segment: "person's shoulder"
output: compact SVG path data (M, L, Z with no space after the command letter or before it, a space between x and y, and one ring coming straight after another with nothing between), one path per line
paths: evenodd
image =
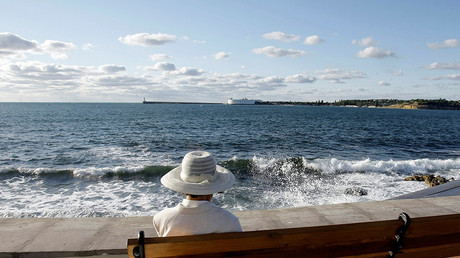
M211 205L214 211L215 212L225 216L228 217L236 218L236 216L234 214L227 210L216 205L211 203Z
M241 232L242 230L241 225L237 216L225 209L215 205L213 205L214 210L215 214L215 219L219 221L219 231L217 232Z
M179 208L180 207L176 206L174 207L166 208L159 212L154 215L154 220L157 219L165 217L168 217L172 215L177 213Z

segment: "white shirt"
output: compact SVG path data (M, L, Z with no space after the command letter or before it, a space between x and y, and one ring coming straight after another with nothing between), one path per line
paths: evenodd
M162 237L167 236L194 235L201 234L227 232L241 232L242 230L238 218L228 211L219 207L208 201L182 200L184 201L175 207L166 209L156 214L153 218L153 224L158 236Z

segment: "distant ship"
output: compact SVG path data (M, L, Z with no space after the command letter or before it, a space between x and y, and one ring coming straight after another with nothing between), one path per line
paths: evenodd
M253 105L257 103L261 103L263 101L259 100L249 99L245 98L241 99L237 99L229 98L227 104L230 105Z

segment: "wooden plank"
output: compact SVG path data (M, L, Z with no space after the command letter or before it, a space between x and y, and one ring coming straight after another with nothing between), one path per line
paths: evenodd
M398 258L402 257L403 258L410 258L414 257L421 258L425 258L448 257L460 257L460 243L452 244L432 246L413 248L408 249L404 248L401 252L396 255ZM459 241L458 239L457 237L457 241Z
M401 252L396 256L401 257L448 257L460 255L460 214L452 214L454 215L449 215L430 217L414 218L405 236L403 248Z
M145 242L146 254L156 254L148 257L161 257L170 255L174 256L181 255L197 255L203 253L241 253L251 251L250 253L267 251L264 253L297 253L314 252L318 255L323 254L328 254L333 250L345 252L351 246L358 244L364 252L368 249L371 250L379 249L383 251L389 250L395 230L401 223L396 220L392 221L387 221L368 223L360 223L340 225L300 228L272 230L248 232L236 233L229 233L189 236L158 238L147 238ZM136 245L138 240L130 240L128 245ZM388 242L382 245L382 240Z
M215 257L232 256L245 256L276 257L280 255L286 256L299 257L307 254L313 257L347 256L374 257L387 255L393 244L396 229L403 224L398 220L384 221L311 227L232 233L227 233L145 239L145 251L148 257L186 256L190 257L197 256L202 257L211 256ZM418 255L424 252L432 253L437 252L451 256L460 254L460 227L460 214L418 218L413 219L406 236L403 248L404 255ZM128 239L128 254L132 257L132 250L137 244L137 239Z

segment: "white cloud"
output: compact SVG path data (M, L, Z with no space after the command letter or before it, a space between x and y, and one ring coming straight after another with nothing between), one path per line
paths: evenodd
M450 48L457 47L458 45L458 40L456 39L450 39L446 40L442 43L434 42L436 43L427 43L427 47L431 49L439 49Z
M227 52L219 52L215 54L214 57L216 60L220 60L227 59L229 58L231 53Z
M292 34L288 34L278 31L274 31L276 32L272 32L261 35L266 39L275 40L279 40L287 42L298 41L300 38L300 36Z
M260 54L264 54L270 57L282 57L287 56L296 57L307 54L306 53L306 52L300 50L286 49L277 48L273 46L268 46L266 47L253 49L253 53Z
M76 101L81 100L86 101L90 100L99 101L114 97L120 100L125 100L134 99L148 89L150 93L157 87L157 83L148 78L137 76L111 74L105 73L108 71L123 70L122 66L110 65L106 65L98 67L90 66L86 67L54 64L49 64L36 61L27 61L0 65L0 88L8 87L10 96L18 96L29 101L51 100L54 101ZM160 85L164 89L168 89L168 85Z
M165 62L159 62L155 64L154 67L155 70L164 71L172 71L176 70L176 68L174 64Z
M87 43L83 45L82 48L84 50L89 50L94 49L94 45L90 43Z
M37 83L51 82L55 85L60 85L81 78L83 75L88 73L88 69L84 67L78 66L70 66L54 64L48 64L40 62L34 61L27 62L23 62L11 64L7 66L2 67L0 70L6 71L8 75L7 79L16 83L25 84L37 85Z
M207 42L204 40L192 40L193 43L201 44L205 44ZM183 36L182 39L187 41L191 40L189 36Z
M26 55L25 54L21 52L9 51L1 51L0 49L0 57L4 58L17 59L25 59L26 57Z
M297 74L295 75L289 76L285 78L285 82L288 83L312 83L316 81L317 80L315 77L304 75L306 74Z
M103 65L98 68L99 70L104 72L107 73L115 73L123 71L126 71L126 68L123 66L116 65L112 64L107 64L109 65Z
M143 86L147 85L151 83L148 79L144 78L131 76L127 75L118 75L114 76L110 75L112 76L102 76L94 77L94 82L97 86L110 87L124 87Z
M380 81L379 80L378 85L383 86L387 86L391 85L391 84L385 81Z
M427 80L460 80L460 74L451 74L449 75L435 76L427 78Z
M148 47L151 46L156 46L163 45L170 42L175 42L177 36L163 33L152 34L144 33L137 33L139 34L128 35L124 37L119 37L118 40L125 44L132 45L136 45Z
M424 68L428 70L445 69L460 70L460 63L447 63L445 64L437 62L435 62L431 64L424 67Z
M283 77L275 76L270 76L264 77L256 75L252 75L236 73L226 74L218 74L214 73L209 76L189 77L162 76L162 83L168 85L177 90L181 90L181 92L194 89L193 93L198 92L201 90L206 90L213 93L209 96L215 97L219 95L224 95L225 98L235 94L235 92L249 91L258 94L262 91L269 91L284 87L286 87Z
M11 88L9 95L20 94L27 97L28 101L45 99L57 101L65 99L69 101L98 101L107 99L125 101L141 100L142 96L160 96L172 101L176 100L180 101L223 100L236 94L243 96L280 96L278 90L287 87L291 84L311 84L320 78L304 73L284 77L280 76L263 76L252 74L233 73L229 74L208 73L198 68L185 67L171 71L164 71L160 74L150 73L130 75L124 72L124 66L120 65L108 64L100 66L75 66L30 62L0 63L0 89ZM324 79L339 82L343 80L363 77L362 73L355 71L347 71L335 69L328 69L317 73ZM145 70L167 69L169 63L163 63L153 67L138 67Z
M187 67L183 67L179 69L177 69L173 71L168 72L169 74L178 75L196 76L199 76L203 74L204 72L204 70L196 68Z
M318 74L317 79L322 80L329 80L335 83L343 83L342 79L343 80L356 79L365 78L366 76L365 74L359 71L353 70L349 70L329 69L324 69L326 70L319 71L315 71L316 74Z
M6 32L2 32L4 33L0 33L0 50L21 51L29 50L33 50L37 48L38 47L38 43L39 42L26 40L16 35Z
M205 44L207 42L204 40L192 40L193 43L201 44Z
M172 69L169 63L161 62L151 67L138 67L147 71L163 69L163 74L149 73L130 75L124 72L126 68L122 65L108 64L100 66L75 66L30 62L0 63L0 88L12 87L9 95L20 94L24 96L28 96L28 100L46 99L57 101L64 99L71 101L78 101L107 99L125 101L132 101L147 96L162 96L168 100L189 101L210 100L208 99L223 100L237 93L242 96L279 96L278 89L286 88L290 84L306 84L313 83L320 78L303 73L285 77L281 76L263 76L252 74L233 73L229 74L208 73L198 68L185 67L171 71L166 69ZM347 71L335 69L328 69L317 73L324 80L338 81L363 77L362 73L355 71Z
M171 57L165 54L153 54L155 55L151 55L151 59L154 61L164 60L171 59Z
M308 37L304 40L304 44L310 45L314 45L322 43L325 40L321 39L318 35L313 35Z
M53 40L47 40L42 44L40 46L40 50L50 54L52 58L57 59L66 59L67 57L67 52L77 48L73 43L70 43Z
M40 44L36 41L32 40L26 40L16 35L6 32L0 34L0 55L15 59L24 59L26 53L31 53L35 54L40 53L45 53L50 54L52 58L57 59L63 59L67 58L67 52L77 48L73 43L71 43L53 40L46 40L44 43Z
M378 45L378 42L376 41L371 37L367 37L359 40L353 40L352 43L353 44L365 47L376 46Z
M284 81L284 79L278 76L271 76L263 78L260 81L264 83L283 83Z
M393 52L389 50L384 50L380 48L374 47L367 47L366 49L362 50L357 53L357 57L364 58L380 58L391 57L395 56L394 52Z

